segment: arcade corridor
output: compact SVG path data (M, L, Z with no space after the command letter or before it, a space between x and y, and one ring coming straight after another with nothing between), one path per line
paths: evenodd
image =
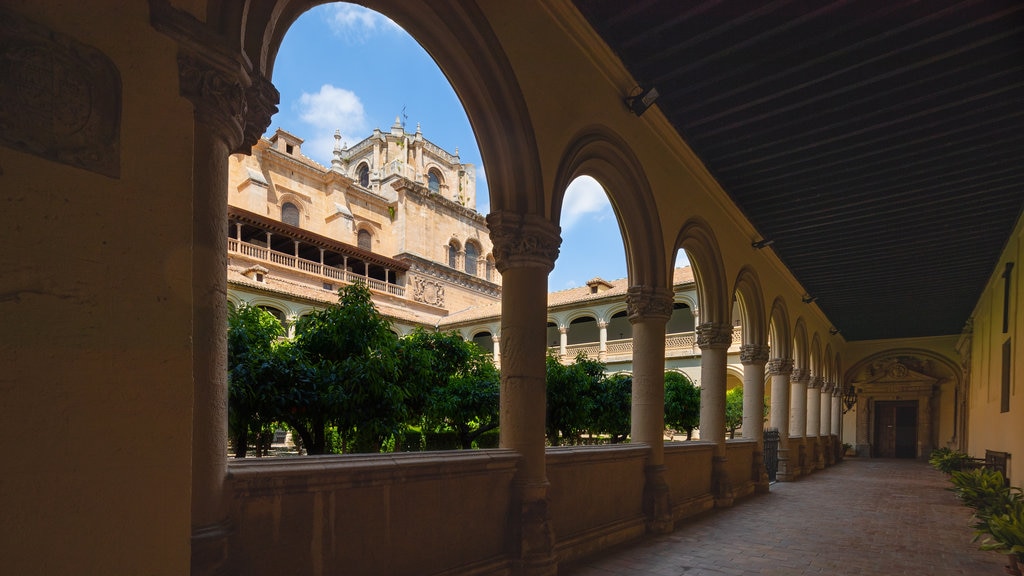
M732 508L716 511L682 525L672 534L650 538L616 549L564 572L572 576L797 576L819 574L862 576L925 574L932 576L994 576L1003 573L1004 556L979 550L971 543L970 512L946 489L950 484L943 475L919 460L848 458L841 464L796 482L774 484L769 495L742 501Z

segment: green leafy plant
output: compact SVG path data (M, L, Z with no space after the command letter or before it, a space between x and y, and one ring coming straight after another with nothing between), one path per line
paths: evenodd
M970 468L974 466L974 460L967 454L944 447L932 451L929 458L929 463L937 469L946 474Z
M982 538L981 549L990 550L1015 556L1018 563L1024 563L1024 500L1018 497L1010 503L1004 512L991 515L987 521L987 530L978 534Z

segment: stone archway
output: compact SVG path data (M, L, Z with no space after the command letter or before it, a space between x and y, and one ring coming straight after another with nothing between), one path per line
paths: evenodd
M923 350L890 350L869 357L856 364L846 375L845 380L853 386L857 394L856 413L856 453L862 456L924 458L939 445L940 427L956 426L951 422L944 422L942 406L954 400L943 391L955 390L959 380L959 372L953 362L937 354Z

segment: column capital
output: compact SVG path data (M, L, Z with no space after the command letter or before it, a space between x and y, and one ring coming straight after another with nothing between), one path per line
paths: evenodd
M233 153L247 153L270 124L271 117L276 112L280 96L274 85L252 66L244 54L224 41L206 25L185 12L164 3L151 3L151 20L154 28L174 39L179 45L178 64L180 94L193 103L197 120L215 131Z
M599 329L605 329L607 328L609 323L605 320L597 320L597 325Z
M702 350L715 349L728 349L732 344L732 338L733 328L730 324L722 323L707 322L697 326L695 330L697 336L696 340L697 344Z
M524 214L508 211L498 211L487 215L486 220L490 231L496 267L500 274L511 268L539 268L549 272L553 269L554 263L558 256L561 242L560 228L541 216L532 214Z
M564 335L568 333L568 326L564 325L559 325L558 328L559 333Z
M670 290L665 288L645 286L630 286L627 291L626 299L628 319L633 323L648 319L658 319L666 321L672 316L674 300L674 293Z
M740 357L741 363L745 365L750 364L765 364L769 360L770 349L768 345L758 344L747 344L740 347Z
M803 383L807 383L810 377L809 371L805 369L793 368L791 375L791 381Z
M776 358L770 360L768 363L768 369L770 374L774 376L789 375L793 372L794 361L791 359Z
M823 379L819 376L813 376L808 379L808 385L807 383L809 389L817 389L821 388L823 383Z

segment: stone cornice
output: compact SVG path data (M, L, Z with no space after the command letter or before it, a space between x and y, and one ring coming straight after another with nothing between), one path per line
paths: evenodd
M496 267L502 273L511 268L540 268L550 273L558 256L561 242L560 228L541 216L532 214L522 214L508 211L490 213L486 218L492 241Z

